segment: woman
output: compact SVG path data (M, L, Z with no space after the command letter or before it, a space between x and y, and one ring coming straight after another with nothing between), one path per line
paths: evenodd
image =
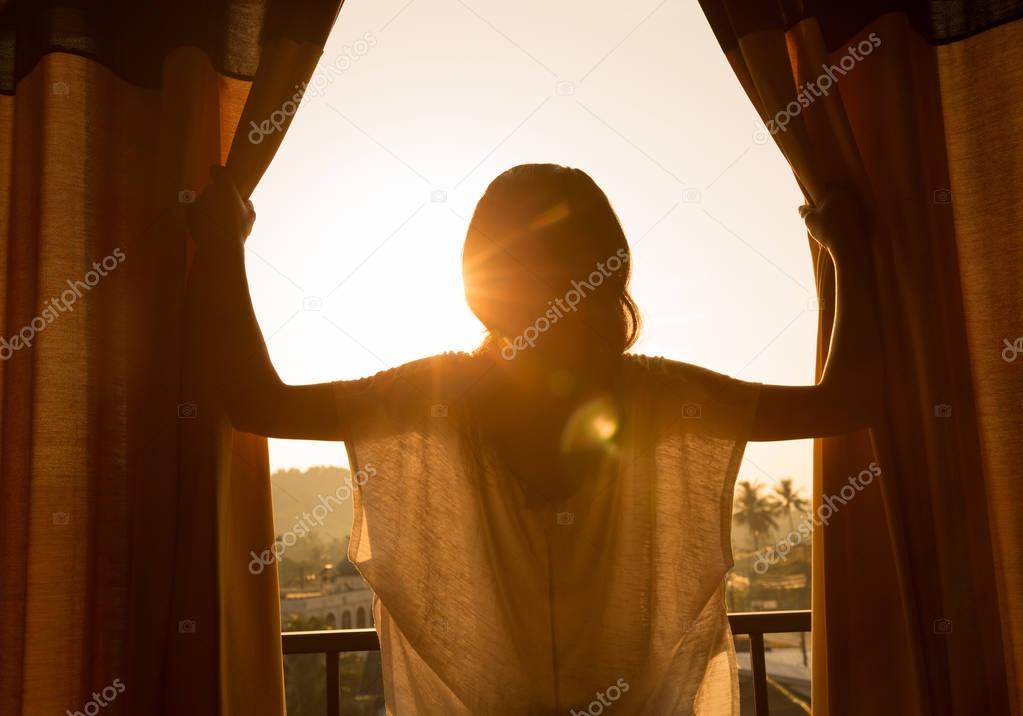
M197 288L208 312L211 368L217 371L229 417L237 429L280 438L343 440L353 471L361 470L349 556L373 589L389 713L403 714L690 714L739 713L735 659L723 599L723 577L732 564L730 527L733 484L747 440L784 440L836 434L869 426L877 401L876 337L864 218L851 194L835 193L816 208L801 208L811 233L834 257L838 274L838 305L829 359L818 385L798 387L751 384L684 363L625 353L638 336L639 314L628 291L630 255L624 232L606 196L584 171L552 165L522 165L504 173L490 185L475 210L464 245L463 270L467 302L489 333L474 354L447 354L419 360L362 380L299 386L282 384L270 361L252 310L244 271L243 244L255 217L222 169L194 209L193 232L200 244Z

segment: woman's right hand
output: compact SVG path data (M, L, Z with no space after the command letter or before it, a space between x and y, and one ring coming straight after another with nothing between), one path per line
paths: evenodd
M256 216L252 202L243 200L225 168L215 165L211 170L211 182L190 209L188 216L188 224L193 236L200 244L213 245L221 245L225 242L230 242L240 245L252 230Z

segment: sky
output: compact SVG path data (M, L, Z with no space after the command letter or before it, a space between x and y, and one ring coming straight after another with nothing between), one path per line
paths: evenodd
M817 311L807 237L796 208L803 202L796 182L732 73L695 0L645 0L633 3L465 0L346 0L299 111L274 161L253 195L258 218L247 244L247 268L254 305L277 371L290 384L358 378L413 359L449 350L473 350L484 331L464 302L460 254L468 219L487 184L506 168L525 162L551 162L584 168L605 191L621 219L633 250L633 294L644 317L644 331L633 351L694 363L746 380L786 384L813 383ZM739 478L768 483L790 476L810 493L811 441L750 444ZM340 443L270 440L271 468L348 463Z

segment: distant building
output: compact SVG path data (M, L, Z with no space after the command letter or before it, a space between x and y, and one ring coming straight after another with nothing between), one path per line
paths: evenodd
M311 580L303 590L281 590L281 620L286 626L289 621L299 620L309 628L330 629L372 628L372 606L373 592L359 575L342 574L332 565L324 565L318 578Z

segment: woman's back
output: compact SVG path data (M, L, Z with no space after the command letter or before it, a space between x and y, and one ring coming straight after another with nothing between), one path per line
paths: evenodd
M596 409L583 409L583 460L570 460L565 472L559 425L575 419L574 401L529 403L528 395L509 396L507 383L493 379L494 365L479 355L447 354L412 363L366 380L336 383L339 402L363 406L347 444L352 470L372 468L373 477L357 490L350 556L377 594L376 615L383 648L387 699L397 713L550 713L586 710L599 693L621 713L688 713L700 703L714 713L731 713L737 705L733 678L714 678L735 669L722 592L723 577L732 560L728 542L732 486L755 409L757 387L691 366L640 356L624 356L611 390L597 390Z
M474 356L478 380L466 397L468 416L473 428L500 463L521 482L530 485L530 492L538 499L571 493L575 484L586 475L612 467L617 458L622 418L622 372L626 359L620 354L605 358L600 363L564 360L552 366L547 360L511 363L484 349Z

